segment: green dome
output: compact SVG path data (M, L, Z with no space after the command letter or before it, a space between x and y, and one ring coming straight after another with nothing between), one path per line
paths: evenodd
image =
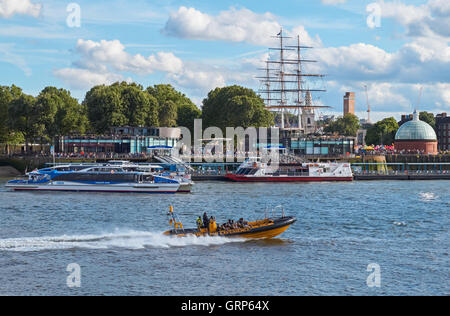
M437 136L434 130L430 125L425 122L419 120L417 113L414 113L414 120L404 123L399 129L395 137L395 140L426 140L435 141L437 140Z

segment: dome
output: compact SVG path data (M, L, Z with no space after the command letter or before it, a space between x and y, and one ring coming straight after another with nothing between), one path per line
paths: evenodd
M405 123L400 127L394 139L398 141L406 140L422 140L437 141L437 136L435 130L428 124L426 122L420 121L417 112L415 112L413 120Z

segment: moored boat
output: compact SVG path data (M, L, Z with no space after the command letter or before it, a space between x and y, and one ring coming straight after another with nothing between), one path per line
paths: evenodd
M349 163L306 163L286 164L272 165L262 162L260 158L249 158L241 165L235 173L226 174L226 178L232 181L239 182L308 182L331 181L353 181L353 173Z
M192 236L201 237L211 236L224 237L236 237L254 239L270 239L280 235L286 231L290 226L296 222L296 217L287 217L283 215L277 218L267 218L250 222L244 222L240 225L237 224L231 227L226 227L226 225L222 225L218 226L215 220L209 222L208 227L200 227L193 229L185 229L182 224L177 218L173 211L173 207L171 206L168 216L171 227L174 227L170 230L165 232L164 234L169 236L184 237Z
M16 191L61 191L84 192L109 192L132 193L176 193L180 187L180 183L173 179L157 176L152 173L135 171L125 168L121 165L99 165L101 164L84 165L80 164L74 165L67 164L34 171L26 174L25 178L9 181L6 185L6 187Z

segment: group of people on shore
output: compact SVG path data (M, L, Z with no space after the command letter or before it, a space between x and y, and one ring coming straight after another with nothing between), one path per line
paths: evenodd
M242 229L246 227L248 227L248 222L247 222L242 218L240 218L239 221L235 222L234 220L230 219L225 223L217 226L217 230L220 231L227 231L237 229ZM211 223L215 224L217 220L213 216L209 218L206 212L203 215L203 219L200 217L198 217L197 222L197 228L200 229L205 228L209 230L210 225Z

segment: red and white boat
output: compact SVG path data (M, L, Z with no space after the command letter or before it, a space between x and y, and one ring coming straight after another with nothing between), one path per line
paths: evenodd
M242 164L234 174L227 174L226 178L233 181L240 182L304 182L353 181L353 174L350 163L306 163L284 164L275 165L262 162L260 158L249 158Z

